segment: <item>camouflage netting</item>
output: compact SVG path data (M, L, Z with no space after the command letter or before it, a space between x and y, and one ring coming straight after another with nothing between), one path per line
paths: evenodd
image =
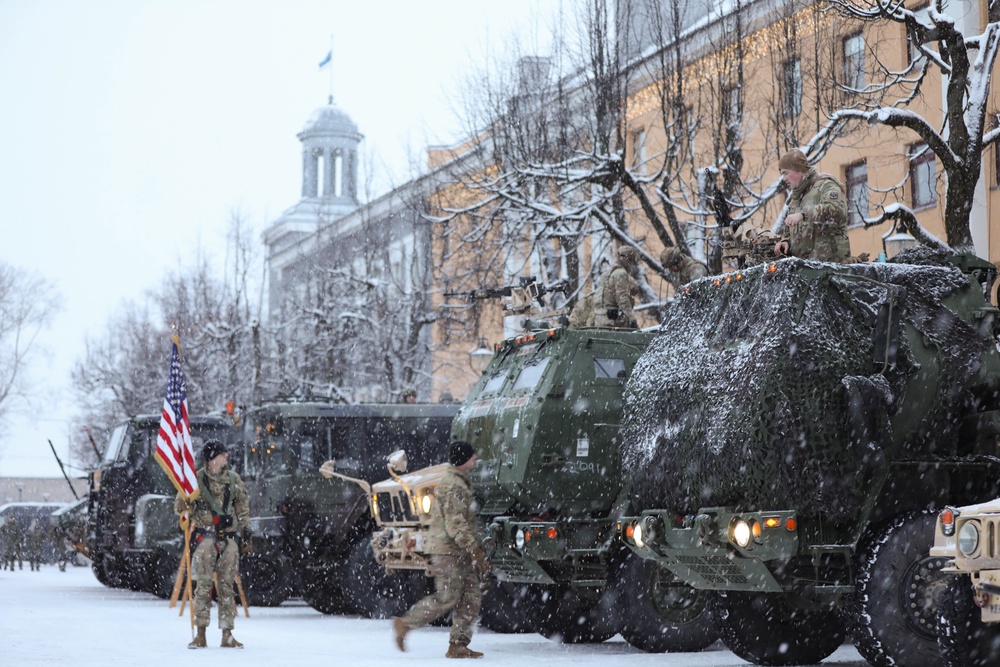
M638 363L626 390L623 463L633 476L633 499L639 508L669 508L686 514L706 506L735 505L750 509L796 509L806 517L821 514L836 522L856 515L867 481L889 459L930 451L935 456L947 456L955 438L956 418L968 400L968 389L989 341L940 301L969 283L960 271L925 258L927 266L870 263L835 267L839 276L825 271L831 266L794 259L780 262L776 274L766 274L762 265L745 271L741 281L714 287L712 277L693 284L689 292L673 304L658 336ZM882 374L873 362L876 313L894 291L904 320L924 336L915 342L901 334L897 364ZM899 401L918 368L917 358L934 374L927 386L908 393L906 401L919 401L923 421L892 432ZM927 342L936 348L943 370L925 356Z

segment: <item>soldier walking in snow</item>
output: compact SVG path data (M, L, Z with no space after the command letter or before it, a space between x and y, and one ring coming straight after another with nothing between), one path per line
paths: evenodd
M206 629L210 620L211 593L215 574L219 625L222 632L221 646L227 648L243 648L243 644L237 641L232 634L237 610L233 586L239 571L239 553L250 554L252 536L249 526L249 506L247 493L240 476L228 468L228 453L221 442L212 439L204 445L203 454L205 464L197 473L199 495L193 504L189 504L180 492L176 498L175 510L179 516L187 513L191 522L193 542L196 546L191 562L191 575L196 587L194 603L195 623L198 633L188 648L203 648L207 646Z
M22 551L23 531L13 515L10 515L2 527L0 527L0 538L2 538L4 545L4 559L3 563L5 568L9 565L9 569L13 572L15 557L18 562L19 569L23 569L23 558Z
M784 154L779 161L780 176L791 190L786 206L787 210L784 222L786 229L785 236L774 245L775 253L780 256L791 255L805 259L839 263L850 256L850 245L847 233L848 221L846 199L842 185L833 175L817 173L809 164L802 150L793 149Z
M468 473L477 464L478 458L469 442L457 441L452 444L449 456L450 467L436 487L426 550L431 556L431 569L435 582L435 592L419 601L406 615L392 619L396 644L401 651L405 651L405 637L411 630L425 626L440 616L454 610L447 658L480 658L483 654L468 648L472 635L472 627L479 615L481 600L479 579L487 577L490 571L490 564L478 535L475 502Z

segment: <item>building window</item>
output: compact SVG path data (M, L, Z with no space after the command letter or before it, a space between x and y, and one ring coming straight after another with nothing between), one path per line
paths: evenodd
M739 86L733 86L728 88L724 91L725 111L726 115L725 120L730 123L739 121L741 117L740 111L741 107L740 100L740 91Z
M799 59L795 58L784 63L783 70L783 104L785 117L790 118L796 117L801 113L802 93L802 87L801 64Z
M869 213L868 180L867 167L865 160L846 167L845 171L848 209L848 227L862 226Z
M912 208L919 209L928 207L936 204L936 169L935 156L923 142L910 147L910 168L909 172L912 195Z
M844 84L850 95L862 91L865 87L864 54L865 45L862 32L859 32L845 38L843 42L844 64Z
M913 40L912 36L907 30L906 37L908 48L908 62L911 70L921 67L926 57ZM911 10L917 22L929 29L933 27L933 25L929 18L929 6L925 4L917 9Z
M632 165L632 170L640 174L645 172L645 166L646 158L645 151L646 133L644 129L639 129L632 132L632 146L633 150Z

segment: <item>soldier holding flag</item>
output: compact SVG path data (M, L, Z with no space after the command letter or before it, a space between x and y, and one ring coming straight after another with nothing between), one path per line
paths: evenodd
M162 410L155 457L178 491L174 506L185 534L185 548L182 558L182 572L186 566L196 586L193 605L194 617L197 633L189 648L206 648L206 631L210 618L211 591L215 582L219 606L219 626L223 633L221 647L242 648L242 644L231 635L237 610L232 587L239 573L239 550L250 550L249 505L246 490L240 477L228 468L228 453L222 443L216 440L207 441L203 448L204 468L194 471L194 458L184 380L180 362L179 339L174 334L166 394ZM188 567L192 534L196 547Z

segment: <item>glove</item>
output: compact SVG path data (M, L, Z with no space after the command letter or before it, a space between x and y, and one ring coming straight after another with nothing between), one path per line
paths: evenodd
M491 573L491 564L489 559L486 555L484 551L481 550L474 553L472 557L474 567L477 574L481 580L485 580Z
M253 552L252 533L251 529L244 529L242 535L240 543L240 551L242 555L250 556Z

